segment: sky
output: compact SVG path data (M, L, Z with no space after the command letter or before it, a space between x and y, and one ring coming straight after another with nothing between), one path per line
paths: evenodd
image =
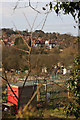
M36 10L40 11L41 14L38 13L29 7L24 8L24 6L28 6L28 2L26 2L22 0L19 3L16 10L14 11L13 9L16 5L16 0L14 0L14 3L13 0L9 0L5 1L5 0L2 1L0 0L0 28L10 28L16 30L14 29L20 30L24 30L28 29L29 32L31 29L30 26L33 26L33 29L32 30L35 31L37 29L41 29L44 22L46 16L45 11L42 10L42 7L45 7L46 3L49 3L50 0L46 0L46 2L42 2L42 0L35 0L31 0L31 5L35 8L36 6ZM57 17L56 13L53 11L49 13L46 20L45 24L42 30L45 32L50 32L48 33L52 32L50 33L57 32L63 34L65 33L70 34L76 36L78 35L78 29L77 25L74 20L72 16L70 15L64 15L62 14L58 16ZM47 8L48 10L50 9L48 8ZM73 27L76 26L76 28ZM38 1L38 3L36 2ZM35 23L34 21L35 19Z

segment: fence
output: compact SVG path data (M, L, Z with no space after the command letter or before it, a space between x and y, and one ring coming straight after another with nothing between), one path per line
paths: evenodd
M67 86L65 84L66 82L69 78L69 76L63 76L57 75L54 75L50 76L50 78L46 78L43 80L44 79L40 79L36 78L36 80L31 80L33 83L37 85L37 90L40 84L41 85L42 83L42 86L39 90L37 94L37 101L40 102L47 101L49 95L50 95L50 99L51 101L55 99L64 98L70 97L69 96L69 91L67 90Z

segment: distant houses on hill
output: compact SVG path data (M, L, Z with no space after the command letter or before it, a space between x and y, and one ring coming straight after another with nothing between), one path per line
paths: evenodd
M58 46L60 48L60 52L62 52L64 48L65 48L72 44L71 40L73 39L77 39L69 35L64 34L62 35L61 35L57 33L51 33L53 34L49 33L44 33L43 31L37 30L34 32L33 33L33 39L32 37L33 41L33 46L36 47L40 47L38 48L43 47L45 46L47 49L51 49ZM21 41L19 38L23 37L26 42L27 42L28 44L31 39L31 33L27 31L23 31L21 32L20 30L18 34L18 31L14 31L7 29L3 29L3 32L2 37L0 34L0 41L2 40L4 44L5 45L9 46L13 46L15 45L15 41L18 37L19 41ZM37 35L40 31L40 34L38 38L37 39Z
M34 43L34 47L41 47L45 46L45 47L50 49L57 46L57 44L56 40L53 39L51 42L51 40L47 40L41 39L43 40L36 40Z
M36 47L41 47L45 46L46 48L51 49L57 46L57 40L56 39L48 40L47 40L40 38L37 39L36 37L34 38L33 39L33 44L34 42L33 46ZM5 46L14 46L16 38L19 38L21 36L17 35L12 34L12 35L6 38L7 37L3 36L2 40ZM28 42L30 40L30 36L23 36L26 42Z

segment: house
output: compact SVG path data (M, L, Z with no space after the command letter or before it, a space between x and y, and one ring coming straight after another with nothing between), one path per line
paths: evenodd
M47 68L45 67L42 68L42 73L47 73Z
M52 48L55 47L56 47L56 42L55 41L51 41L50 39L49 44Z
M64 76L67 72L67 69L65 67L63 70L63 74Z
M42 40L36 40L34 44L34 46L38 46L43 47L41 46L45 45L45 41L44 40L40 41Z
M45 44L46 48L49 48L49 41L47 40L46 39Z

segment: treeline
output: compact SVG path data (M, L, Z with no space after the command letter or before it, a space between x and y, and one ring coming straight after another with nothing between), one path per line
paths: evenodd
M74 47L68 47L70 48L65 48L63 52L57 52L57 54L55 49L57 48L54 48L50 51L47 52L47 54L43 53L41 55L40 50L41 49L35 48L35 51L38 53L32 54L34 53L32 49L31 59L30 61L31 63L31 65L33 70L38 69L41 71L42 68L45 67L49 68L53 65L58 63L59 62L63 62L65 66L73 65L72 64L74 60L74 56L75 57L77 53L77 49L72 48ZM2 61L3 67L7 70L13 69L18 70L19 70L23 71L28 70L28 64L27 59L28 55L23 52L16 49L12 47L4 46L3 45L2 56Z
M5 46L3 46L2 53L2 62L3 66L5 69L6 70L14 69L17 70L23 70L27 68L28 70L27 66L26 62L27 64L27 56L24 52L14 49L16 48Z
M69 38L71 40L72 38L76 38L72 36L73 35L67 34L63 34L52 32L54 33L47 33L49 32L45 33L44 31L40 30L35 30L33 33L33 37L38 37L36 36L43 38L47 40L52 39L65 39ZM18 34L18 33L22 34L26 36L30 36L30 32L27 31L29 30L18 31L20 30L15 30L15 31L12 29L7 28L3 28L2 31L3 35L4 33L8 36L10 36L12 34Z
M58 44L62 39L63 43L62 43L58 46L49 50L44 47L38 48L33 47L32 49L31 56L31 62L30 60L33 71L34 69L42 71L41 70L43 66L46 66L48 68L50 68L53 64L57 64L59 62L63 62L65 66L68 66L72 64L77 53L77 46L76 48L77 44L76 43L77 37L74 37L70 35L64 34L60 35L59 33L55 34L57 33L44 33L43 31L37 30L33 33L34 38L35 37L39 34L39 37L43 38L48 39L48 40L53 38L54 37L57 41L58 39ZM29 56L23 52L18 50L11 46L10 47L6 46L3 45L2 54L2 61L3 67L7 70L13 69L18 70L19 70L23 71L28 69L28 65L27 58L28 60L27 56ZM28 50L28 49L25 44L24 45L22 40L22 43L17 44L18 40L16 38L15 47L26 50ZM15 34L15 32L16 32L17 35L17 31L13 31L14 30L8 29L2 29L4 34L4 32L8 35ZM27 31L23 31L21 32L20 30L21 34L26 33L28 33L25 35L27 35L31 34ZM59 50L63 49L62 50L62 51Z

